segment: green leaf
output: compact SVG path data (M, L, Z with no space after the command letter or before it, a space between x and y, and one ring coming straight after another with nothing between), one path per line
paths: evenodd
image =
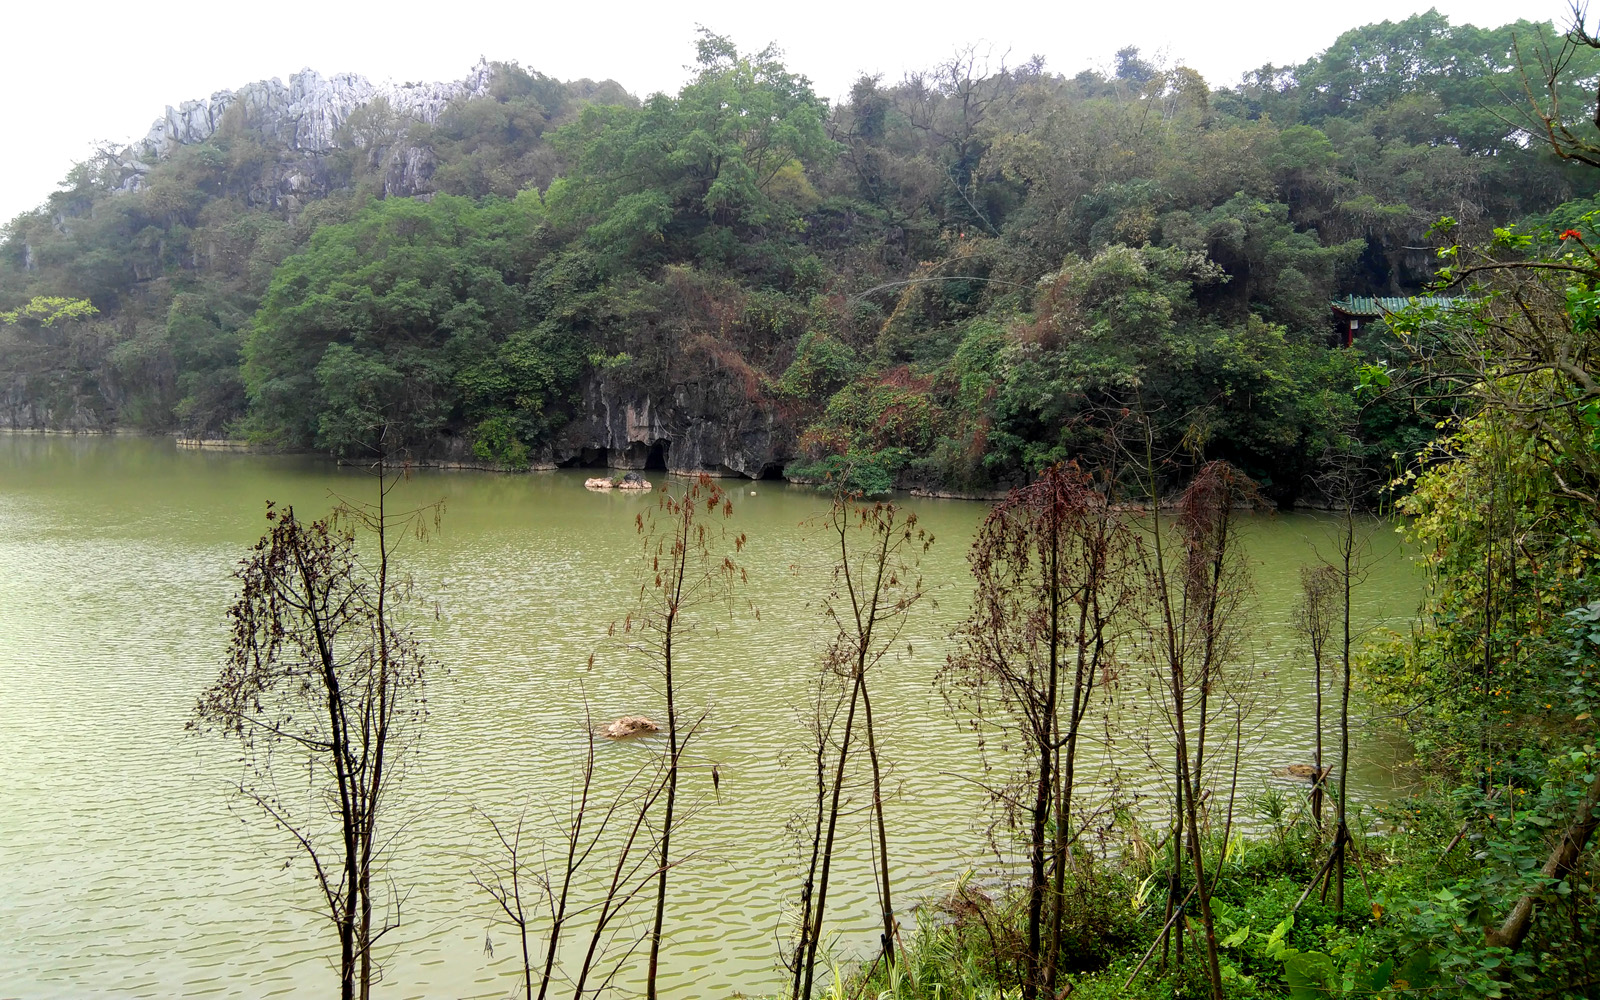
M1336 975L1334 963L1328 955L1318 952L1302 952L1287 957L1284 962L1285 978L1290 988L1288 993L1293 1000L1324 1000L1334 990L1332 981Z
M1395 961L1391 958L1376 966L1358 975L1358 983L1362 991L1375 994L1384 990L1390 983Z

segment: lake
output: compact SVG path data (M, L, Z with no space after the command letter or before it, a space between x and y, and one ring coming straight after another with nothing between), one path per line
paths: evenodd
M310 458L180 451L167 439L0 435L0 938L0 997L276 996L333 989L331 937L309 874L286 840L229 791L240 775L235 745L184 730L198 693L214 678L222 657L235 566L264 528L264 500L293 504L303 517L325 514L335 493L370 496L371 477ZM651 672L605 644L606 627L636 606L640 563L634 517L652 497L584 490L582 469L514 475L421 469L398 489L397 503L447 501L440 533L398 556L438 614L418 624L435 661L428 722L395 797L393 878L406 892L399 929L382 940L383 997L506 997L521 988L516 939L472 877L496 851L485 815L549 832L565 813L584 748L585 704L597 719L662 712ZM829 553L806 521L826 508L816 490L774 481L731 481L735 527L747 534L745 610L680 650L681 701L707 717L684 781L696 812L674 849L690 857L672 878L663 995L710 997L781 990L776 940L786 935L782 907L796 896L798 860L785 824L808 801L801 712L822 634L815 604L828 587ZM935 896L964 871L995 872L973 735L934 683L971 594L965 556L986 504L902 497L937 539L922 564L934 601L919 607L907 632L909 650L877 676L874 703L894 796L887 807L898 903ZM1331 519L1307 513L1245 516L1255 591L1249 661L1264 694L1242 751L1241 795L1275 783L1272 768L1311 760L1309 668L1286 627L1302 564L1331 549ZM859 785L829 900L839 955L866 953L875 941L867 818ZM1424 583L1389 525L1371 522L1371 566L1357 596L1361 628L1404 623L1416 610ZM1404 747L1361 712L1351 792L1368 802L1393 792ZM1125 788L1159 797L1160 772L1132 737L1113 749ZM600 770L619 774L645 760L650 745L603 743Z

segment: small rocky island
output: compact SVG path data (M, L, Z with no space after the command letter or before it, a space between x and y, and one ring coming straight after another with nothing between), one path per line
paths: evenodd
M606 491L614 489L645 491L653 489L653 484L638 473L630 471L615 479L608 477L594 477L585 480L585 488L598 491Z

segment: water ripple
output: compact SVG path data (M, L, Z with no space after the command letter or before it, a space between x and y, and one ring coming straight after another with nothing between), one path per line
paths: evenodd
M0 869L0 990L45 1000L90 995L264 997L328 988L334 959L311 880L287 843L229 793L240 766L232 746L184 731L195 699L220 663L234 565L260 530L265 497L321 513L331 492L366 488L359 475L294 459L178 454L166 442L0 438ZM552 834L565 820L584 741L585 703L596 720L657 708L656 677L603 640L637 598L635 515L650 499L587 493L566 473L522 477L422 474L401 488L410 501L449 497L441 534L402 555L438 611L416 622L436 663L425 738L405 762L391 875L406 892L400 928L382 942L383 996L505 998L521 983L514 938L471 877L494 852L485 814ZM708 713L685 770L684 798L695 813L677 845L684 858L668 905L666 995L711 996L779 989L775 942L794 892L796 860L784 824L805 806L806 780L797 715L823 634L813 610L828 561L798 525L821 506L814 492L761 483L756 497L738 496L735 526L749 533L747 609L709 625L682 648L682 700ZM939 539L923 568L938 593L907 636L913 652L884 665L875 699L894 798L888 803L897 897L904 905L937 892L968 867L994 870L977 778L974 736L953 718L933 683L965 601L964 549L984 510L977 505L928 501L918 508ZM1325 526L1300 516L1254 527L1261 582L1254 655L1284 692L1244 749L1246 782L1260 788L1271 766L1307 757L1303 672L1282 632L1298 568ZM872 853L860 785L851 798L832 896L839 945L847 954L874 941ZM1367 620L1403 615L1414 604L1418 581L1393 558L1368 596ZM613 789L656 751L645 741L599 747L599 785ZM1120 778L1133 790L1158 797L1162 779L1135 748L1124 747ZM1357 793L1380 794L1392 781L1375 763L1358 773ZM1369 762L1387 757L1376 736L1363 732ZM1140 712L1137 688L1128 688L1124 711Z

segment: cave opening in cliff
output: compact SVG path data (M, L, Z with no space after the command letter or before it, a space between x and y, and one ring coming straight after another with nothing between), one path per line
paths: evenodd
M761 480L783 480L783 466L778 464L769 464L763 466L760 474L757 478Z
M659 470L664 472L668 469L667 458L671 443L668 439L658 439L651 446L646 459L644 469L649 470Z

